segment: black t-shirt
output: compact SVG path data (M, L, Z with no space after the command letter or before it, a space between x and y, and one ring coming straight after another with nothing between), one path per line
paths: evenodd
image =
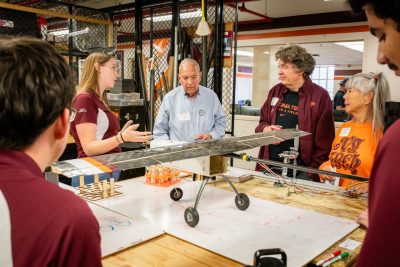
M276 119L276 125L280 125L283 129L294 128L298 125L299 96L298 92L293 92L289 90L283 95L283 100L277 108ZM269 145L269 159L276 161L284 162L282 157L281 159L278 155L284 151L290 151L290 147L294 147L294 139L290 139L283 142L277 145ZM300 157L299 155L297 164L299 164Z
M343 96L345 95L345 92L339 90L339 92L338 90L334 97L334 108L335 110L337 106L339 106L344 107L344 100Z

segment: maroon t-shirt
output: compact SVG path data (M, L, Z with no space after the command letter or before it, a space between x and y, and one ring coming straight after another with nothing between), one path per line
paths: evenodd
M369 208L369 225L365 239L358 259L356 263L356 267L361 267L369 266L373 267L378 266L399 266L399 258L400 248L398 244L400 237L400 232L398 228L400 225L400 174L399 170L400 154L400 143L399 139L400 133L400 119L388 128L380 143L376 153L370 180L368 210Z
M46 181L36 163L27 155L20 151L0 151L0 195L5 196L0 198L0 205L5 206L8 212L3 211L0 217L1 222L8 222L11 229L4 231L9 228L0 223L0 233L3 237L0 254L4 253L0 258L4 256L11 244L13 267L24 266L36 267L51 266L101 266L101 257L99 225L96 219L86 203L72 193ZM4 242L9 235L8 241Z
M117 116L101 101L95 93L88 92L85 92L78 94L74 101L73 106L77 111L75 119L71 124L71 133L75 140L77 146L78 154L79 158L83 157L87 157L83 149L76 130L76 125L83 123L92 123L96 124L96 140L103 140L117 135L119 130L119 125ZM121 152L121 148L118 146L113 149L104 154Z

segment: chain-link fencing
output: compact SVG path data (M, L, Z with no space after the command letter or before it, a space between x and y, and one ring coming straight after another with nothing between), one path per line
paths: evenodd
M121 12L108 13L97 10L54 1L40 1L0 0L0 34L37 36L53 44L68 61L75 75L76 83L78 83L83 60L92 52L98 51L115 53L120 62L120 74L122 79L128 79L139 80L135 75L135 34L141 34L142 40L142 59L144 72L146 99L150 101L150 88L154 88L154 118L155 118L164 95L173 89L172 82L171 55L174 49L171 45L171 39L174 33L172 26L172 7L164 4L159 7L143 7L142 33L135 33L135 8ZM203 44L202 38L196 35L195 31L201 19L201 1L194 1L190 3L179 4L178 11L180 19L178 19L178 63L183 59L188 57L193 58L201 64ZM233 27L233 35L224 36L225 45L224 52L228 51L228 56L224 60L222 94L222 104L228 118L226 129L227 134L233 134L233 119L232 108L236 66L233 54L236 44L235 31ZM214 47L215 1L210 0L206 2L207 10L207 17L212 33L207 38L207 65L209 69L207 79L207 87L214 89L213 51ZM224 4L224 24L236 23L237 16L236 9L232 5ZM37 12L27 12L14 9L18 6L34 8Z
M17 35L28 35L40 38L54 45L66 59L69 63L73 72L77 84L79 80L80 69L83 61L90 53L95 51L110 52L114 46L114 29L113 24L110 20L110 14L96 10L53 1L33 1L29 2L13 1L6 1L2 0L0 3L0 34ZM25 7L29 7L31 12L22 11Z
M172 6L159 7L143 8L142 33L142 60L145 72L144 75L147 98L150 101L150 88L154 88L154 119L156 116L164 95L173 88L170 73L173 71L171 65L171 57L174 53L171 43L171 39L175 33L172 27L172 14L173 10ZM202 38L195 33L197 27L201 19L201 5L200 1L195 1L190 3L179 4L178 11L180 15L178 21L177 43L178 45L178 64L183 59L188 57L193 58L201 65L203 44ZM229 42L225 43L230 46L225 49L230 53L224 61L224 63L228 62L223 70L222 104L228 117L226 129L226 134L233 134L233 118L232 109L234 85L235 68L236 66L233 54L236 45L235 32L235 27L232 26L226 38L230 38ZM127 33L134 33L135 26L134 15L134 11L132 9L131 18L119 20L123 14L114 14L114 22L122 28L127 30L117 30L117 47L124 55L125 60L128 53L130 59L134 62L134 38L130 39L129 45L133 50L128 52L128 39L120 38ZM208 70L207 82L206 86L214 91L214 82L213 55L214 45L215 1L207 1L207 17L212 33L207 39ZM224 22L227 24L235 25L237 18L237 9L231 6L224 5ZM132 64L129 64L128 73L134 73ZM118 48L124 47L123 52Z

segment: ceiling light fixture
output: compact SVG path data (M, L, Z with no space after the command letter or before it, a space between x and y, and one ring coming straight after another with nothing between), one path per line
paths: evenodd
M202 15L201 10L198 10L189 12L181 13L179 18L184 19L197 17L201 17ZM153 18L153 22L157 22L168 21L172 20L172 14L168 14L170 15L166 15L154 16ZM151 17L147 17L144 19L148 20L151 20Z
M334 44L346 47L350 49L351 49L362 52L364 51L364 42L362 41L352 41L348 42L337 42Z
M0 19L0 27L3 27L14 28L14 22L12 21Z
M88 33L89 32L89 28L87 26L85 29L73 32L69 32L69 31L70 30L66 29L59 30L53 31L48 32L54 36L65 36L69 37L76 36Z
M49 34L56 36L60 36L65 35L69 33L69 30L67 29L64 29L60 30L50 31Z
M236 52L237 55L242 56L253 57L253 52L238 50Z

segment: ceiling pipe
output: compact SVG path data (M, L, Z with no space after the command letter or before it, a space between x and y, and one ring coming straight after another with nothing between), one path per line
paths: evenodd
M11 4L13 4L22 6L26 6L34 4L41 2L41 0L29 0L31 1L19 2L15 2Z
M216 0L215 17L215 31L214 35L215 39L214 56L215 54L214 61L214 87L213 89L222 104L222 100L223 70L223 50L224 28L224 12L223 10L224 4L223 0Z
M148 0L143 2L142 4L144 11L149 8L154 7L152 8L158 9L158 11L162 10L166 10L166 12L170 11L172 4L172 0L163 1L155 0ZM132 12L135 8L134 3L130 3L128 4L124 4L106 8L99 9L99 11L117 13ZM180 0L179 3L182 11L187 8L194 7L199 7L200 0ZM224 4L230 4L234 6L236 5L236 0L224 0ZM258 1L260 0L240 0L237 2L241 3ZM209 1L208 5L211 6L211 5L215 6L215 1Z
M161 5L171 5L173 1L173 0L160 1L158 0L142 0L143 2L143 6L144 8L160 6ZM196 2L200 2L202 0L181 0L180 3L180 5L190 3ZM230 3L235 5L236 4L236 0L223 0L224 4ZM240 3L249 2L253 2L258 1L260 0L241 0L237 1ZM212 0L214 1L210 1L215 5L215 4L217 0Z
M135 12L133 8L132 10L128 11L119 12L114 14L114 17L116 20L121 19L133 18ZM153 9L155 11L153 12L154 16L165 15L172 15L171 6L168 7L159 8ZM181 11L193 11L199 9L199 5L191 3L190 4L186 4L184 5L180 4ZM148 8L143 8L143 18L147 18L151 17L150 9Z
M47 9L51 7L55 7L62 6L67 7L71 6L77 8L83 8L87 10L91 10L99 12L107 13L111 13L109 12L104 12L99 9L92 8L83 6L81 6L71 3L74 2L79 2L77 1L72 1L68 3L58 2L60 1L42 0L28 0L30 1L11 2L12 1L8 2L10 4L22 6L30 6L39 3L44 5L39 8L42 9Z
M274 19L263 14L250 10L245 7L245 3L242 3L242 5L238 6L238 10L242 12L244 12L257 16L261 17L263 22L272 22L273 20ZM123 12L125 14L115 14L114 17L115 20L121 20L134 17L134 11L131 11L127 13ZM192 3L181 5L181 12L198 8L199 6L190 2ZM167 8L160 8L156 9L156 13L159 14L165 15L167 14L171 14L171 8L169 7ZM148 9L144 9L146 10L143 10L143 17L149 17L150 13ZM234 4L224 2L226 3L224 4L232 8L236 9L236 5ZM211 3L208 5L215 5L215 3Z
M260 13L250 10L245 7L245 3L241 3L243 4L240 6L238 6L238 10L242 12L248 13L262 18L264 22L272 22L273 20L274 19L270 17ZM234 4L226 3L227 6L234 8L236 8L236 6Z

